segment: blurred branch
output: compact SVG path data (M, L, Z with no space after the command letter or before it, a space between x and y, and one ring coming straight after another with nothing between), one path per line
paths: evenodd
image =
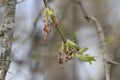
M102 55L104 68L104 72L106 79L106 80L110 80L110 64L118 64L118 63L110 59L109 60L107 53L108 55L108 50L104 35L101 25L98 20L94 17L88 14L86 10L85 10L81 0L77 1L77 3L78 3L83 14L83 15L88 22L90 21L94 23L96 26L99 36L99 37L101 48Z
M27 0L18 0L17 3L18 4L22 3L23 2Z
M0 28L0 37L4 36L3 35L4 30L2 29L3 25L1 25Z
M43 8L39 11L37 16L34 22L33 21L33 26L34 26L32 30L28 36L21 42L19 43L18 47L14 48L13 51L17 49L17 48L23 44L28 40L33 38L35 36L35 32L37 27L37 24L39 20L42 16L42 13L44 9L44 7L41 7ZM52 2L52 0L47 1L50 2ZM21 1L25 1L27 0L23 0ZM1 32L0 35L2 35Z

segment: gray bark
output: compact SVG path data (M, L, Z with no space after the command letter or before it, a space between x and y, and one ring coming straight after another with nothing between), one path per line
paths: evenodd
M9 68L10 65L11 53L12 42L14 29L15 27L15 14L16 0L4 0L3 6L4 5L5 12L4 19L5 17L4 22L4 23L0 28L0 33L2 37L2 50L0 56L0 80L5 80L5 77Z

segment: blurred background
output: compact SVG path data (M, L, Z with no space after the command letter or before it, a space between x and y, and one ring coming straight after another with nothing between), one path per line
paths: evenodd
M68 62L63 65L64 69L61 69L60 65L57 62L57 56L59 52L59 48L61 45L62 40L61 39L55 29L53 28L51 33L46 43L44 40L44 32L43 34L44 20L45 16L43 14L44 7L43 0L24 0L24 1L16 5L16 27L14 32L14 36L12 50L12 61L11 65L6 77L6 80L104 80L104 70L101 56L99 39L98 38L98 33L95 26L91 23L88 23L84 18L80 10L79 5L76 4L76 0L48 0L50 6L54 9L55 9L57 16L59 20L59 24L66 38L70 39L76 42L80 47L80 48L84 47L88 47L88 50L84 53L88 53L96 58L96 60L91 66L89 63L83 62L77 59L72 60ZM109 54L110 58L111 58L119 63L120 63L120 41L119 43L120 37L120 0L83 0L83 4L85 8L88 12L89 13L97 18L100 22L104 31L109 50ZM110 72L111 80L119 80L120 78L120 64L116 65L112 65L111 68ZM0 7L0 24L2 24L4 19L4 11L3 7ZM1 39L0 40L0 44L2 44Z

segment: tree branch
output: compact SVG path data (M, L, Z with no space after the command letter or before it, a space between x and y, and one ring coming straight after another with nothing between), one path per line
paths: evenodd
M15 27L15 14L16 0L4 0L5 5L4 3L5 15L4 16L5 20L4 18L4 23L0 30L1 30L3 34L2 41L2 50L0 56L0 80L5 80L5 77L9 68L10 64L11 54L10 56L11 52L12 42L14 29Z
M98 20L94 17L88 14L86 10L85 10L81 0L77 1L78 5L79 4L81 11L83 14L83 15L87 21L89 21L93 22L96 26L99 36L100 43L102 56L103 60L104 69L104 73L106 78L106 80L110 80L110 64L118 64L116 62L111 60L110 58L109 60L107 53L108 55L108 50L106 42L103 31L101 25Z
M45 7L49 7L47 0L43 0Z

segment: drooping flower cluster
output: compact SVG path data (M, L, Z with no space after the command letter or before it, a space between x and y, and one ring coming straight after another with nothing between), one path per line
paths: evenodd
M83 55L83 53L89 48L85 48L79 49L78 45L72 41L68 40L67 39L66 43L62 43L62 45L60 49L60 51L58 55L58 62L59 64L63 64L65 62L69 61L74 58L76 57L77 58L83 61L88 62L91 64L93 63L90 61L95 61L95 58L94 57L89 55L90 54Z
M49 36L51 31L50 28L48 17L46 16L44 23L44 31L45 35L44 40L46 41L48 37Z
M44 30L45 36L44 40L47 40L48 36L49 36L51 31L50 26L51 21L53 23L55 28L58 26L58 22L56 18L56 16L54 10L49 7L48 7L46 8L45 8L44 12L45 16L44 25Z

